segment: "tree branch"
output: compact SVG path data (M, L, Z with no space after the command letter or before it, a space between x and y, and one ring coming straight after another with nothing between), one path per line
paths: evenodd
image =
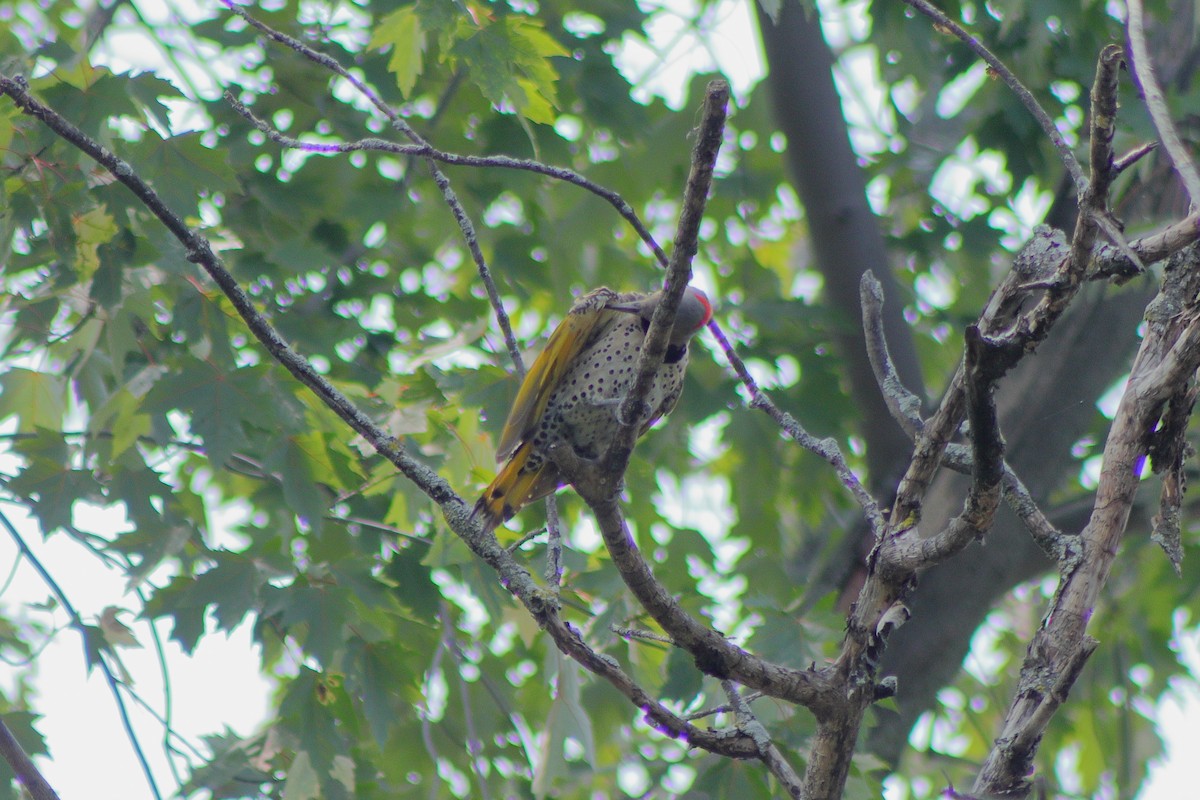
M1070 175L1077 191L1081 194L1088 183L1073 152L1048 114L1032 94L1000 59L957 22L926 0L904 0L904 2L931 19L935 24L955 36L986 62L989 67L1010 89L1039 125L1058 151L1060 159Z
M71 625L81 637L85 652L85 662L90 667L94 663L98 665L115 702L124 730L142 770L152 795L158 800L162 797L141 745L133 729L124 701L121 696L119 683L102 655L93 661L90 654L89 639L91 635L82 619L57 582L33 552L7 516L0 512L0 525L6 529L17 548L38 574L70 618Z
M849 466L836 441L832 438L819 439L811 434L790 414L781 410L758 385L717 322L712 320L708 327L731 366L747 390L751 398L750 407L764 412L794 441L805 449L819 456L832 466L841 483L860 506L875 537L882 532L884 524L879 505Z
M889 411L911 440L921 432L924 425L921 415L921 400L903 384L892 360L888 347L883 320L883 307L884 299L882 285L871 270L863 273L860 283L860 295L867 350L871 365Z
M734 713L737 729L748 733L756 742L759 748L760 758L794 800L802 800L805 795L803 785L800 777L771 740L766 729L751 710L747 701L733 682L726 680L721 682L722 688L726 693L730 706Z
M1081 558L1071 564L1063 563L1061 582L1044 620L1028 649L1017 692L1007 712L1002 731L976 779L974 791L1023 797L1029 790L1028 780L1036 747L1048 723L1096 645L1086 633L1126 528L1153 430L1157 427L1168 398L1184 389L1200 364L1200 307L1195 300L1200 289L1199 259L1194 249L1175 258L1168 266L1160 293L1146 310L1146 335L1137 356L1106 442L1102 470L1090 519L1080 535ZM1046 676L1060 676L1051 687L1044 684Z
M654 311L639 352L634 380L620 406L617 417L620 426L605 460L611 468L623 474L642 424L647 417L645 399L664 358L678 307L692 275L691 265L698 248L699 232L718 154L722 142L729 98L729 84L722 80L713 80L707 86L700 124L696 130L690 170L686 183L672 251L663 284L663 298Z
M18 782L29 794L31 800L59 800L59 797L23 749L1 717L0 718L0 756L7 762Z
M1141 0L1126 0L1128 18L1126 27L1130 51L1129 66L1150 116L1168 155L1183 183L1194 211L1200 203L1200 175L1187 150L1177 132L1154 73L1153 64L1146 47L1142 4Z

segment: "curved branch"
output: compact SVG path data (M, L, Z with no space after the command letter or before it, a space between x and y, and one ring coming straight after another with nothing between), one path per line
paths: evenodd
M433 160L426 158L430 173L459 227L487 293L495 316L502 332L508 352L519 375L524 376L525 368L510 322L489 267L479 245L473 222L453 190L448 179ZM429 145L396 111L365 84L346 69L335 59L312 48L300 41L270 27L253 17L245 10L233 4L232 0L221 0L229 9L272 40L281 44L348 81L360 94L387 118L393 127L419 146Z
M860 293L868 356L884 399L892 415L911 440L922 431L924 423L920 416L921 400L902 383L888 349L882 310L884 301L882 285L871 270L863 273L860 283Z
M1039 125L1058 151L1060 159L1070 175L1078 192L1082 193L1088 183L1074 154L1048 114L1032 94L1002 61L976 38L938 8L925 0L903 0L909 5L932 20L936 24L959 39L988 64L989 68L1006 84Z
M409 156L429 158L447 165L505 169L531 172L574 185L606 201L633 229L652 252L660 264L665 267L669 264L669 259L634 209L619 193L593 181L571 169L544 163L536 160L517 158L505 155L480 156L441 151L428 142L406 145L372 137L344 143L310 142L285 135L254 115L250 109L227 92L225 98L232 108L271 140L284 147L318 153L344 153L360 151L380 151Z
M1141 91L1146 107L1166 151L1185 187L1193 210L1200 204L1200 175L1187 150L1180 138L1169 113L1163 94L1154 73L1153 64L1146 47L1141 0L1126 0L1128 18L1126 26L1131 54L1129 65L1135 81Z

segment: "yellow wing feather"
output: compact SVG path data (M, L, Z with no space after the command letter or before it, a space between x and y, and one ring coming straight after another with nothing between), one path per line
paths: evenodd
M621 312L609 309L610 305L628 297L601 287L581 297L551 335L546 347L537 357L524 378L502 432L497 453L497 461L506 462L475 505L471 516L480 518L485 530L490 531L505 521L526 504L553 492L558 486L558 472L546 462L536 469L527 468L533 445L531 438L547 407L550 397L575 359Z
M619 297L614 291L601 287L581 297L554 331L545 347L528 371L520 387L500 438L496 456L498 463L512 455L541 419L553 390L559 383L571 363L591 339L599 323L613 314L605 307Z

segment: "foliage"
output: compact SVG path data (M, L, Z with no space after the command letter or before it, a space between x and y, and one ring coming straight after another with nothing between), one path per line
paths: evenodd
M252 618L264 673L280 675L273 715L258 732L215 732L183 791L222 797L594 796L653 791L659 796L768 797L776 790L759 764L700 754L654 730L626 700L563 656L445 524L437 507L266 354L219 291L134 196L40 124L0 103L4 349L0 414L9 452L2 499L29 508L45 536L66 535L119 566L146 596L140 619L163 622L183 649ZM380 152L331 155L280 148L219 95L226 90L281 133L316 143L398 136L344 79L263 37L225 7L207 7L202 19L152 26L134 2L106 10L51 1L33 18L0 30L0 72L26 74L35 94L129 164L212 241L260 311L325 377L470 501L491 477L493 446L517 382L465 237L422 158ZM621 194L663 243L672 235L704 76L692 76L681 110L656 97L640 103L612 54L642 36L652 12L620 2L276 4L251 13L346 65L439 150L466 155L505 154L570 168ZM1054 153L1025 112L961 47L883 2L839 52L846 116L896 267L924 373L938 387L962 355L957 331L982 308L997 273L1048 206L1058 173ZM638 447L627 477L627 515L660 578L685 606L755 652L801 667L833 655L842 634L842 613L823 576L855 529L853 505L831 472L744 405L736 378L702 335L679 408ZM698 280L720 300L719 316L762 386L815 433L849 443L852 466L863 468L858 414L831 339L851 318L820 293L821 275L800 254L812 232L779 163L782 147L764 87L746 87L737 98L702 236ZM662 280L652 254L608 203L579 187L525 170L446 166L523 346L535 347L580 291L599 285L646 291ZM1038 764L1053 777L1063 750L1080 749L1076 780L1086 793L1113 782L1131 796L1158 746L1143 710L1181 669L1167 648L1173 611L1194 601L1196 570L1165 581L1165 561L1148 547L1132 547L1105 607L1105 650L1052 727ZM558 503L569 532L563 598L569 621L651 693L688 712L724 703L721 688L674 648L612 635L610 625L651 628L599 547L582 503L569 492ZM1098 47L1121 29L1097 4L1058 3L1009 9L947 4L1010 63L1077 142ZM1045 602L1028 586L981 630L997 666L964 671L926 725L953 723L953 744L908 756L906 775L965 776L990 746L1031 625ZM762 700L753 707L781 744L799 749L813 728L809 717ZM148 36L162 55L139 74L91 26ZM28 657L50 630L18 626L19 608L0 618L0 651ZM96 530L78 510L83 503L124 508L128 531ZM877 796L884 769L864 753L849 796ZM885 92L877 106L852 93L863 63L877 72ZM1118 152L1150 137L1148 124L1134 114L1121 129ZM540 505L520 514L504 544L545 524ZM542 574L543 538L518 550L531 573ZM1055 488L1063 505L1084 493L1076 480ZM1103 754L1135 754L1118 775ZM27 713L24 683L5 702ZM111 659L111 646L95 641L94 658ZM1158 218L1147 211L1130 224L1149 228ZM15 19L17 5L0 2L0 18ZM1196 87L1172 96L1185 108Z

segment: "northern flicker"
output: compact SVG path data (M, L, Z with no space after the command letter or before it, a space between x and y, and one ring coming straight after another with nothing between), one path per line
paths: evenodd
M594 460L604 454L618 427L617 410L636 377L636 363L653 313L663 294L618 293L603 287L581 297L553 332L545 349L539 354L522 383L501 435L496 460L505 464L473 508L473 515L482 519L486 531L495 528L527 504L557 490L564 482L558 468L546 455L548 448L559 441L570 445L578 456ZM641 422L639 436L672 410L681 394L690 340L711 318L713 310L704 292L689 286L680 301L666 353L645 399L651 414Z

